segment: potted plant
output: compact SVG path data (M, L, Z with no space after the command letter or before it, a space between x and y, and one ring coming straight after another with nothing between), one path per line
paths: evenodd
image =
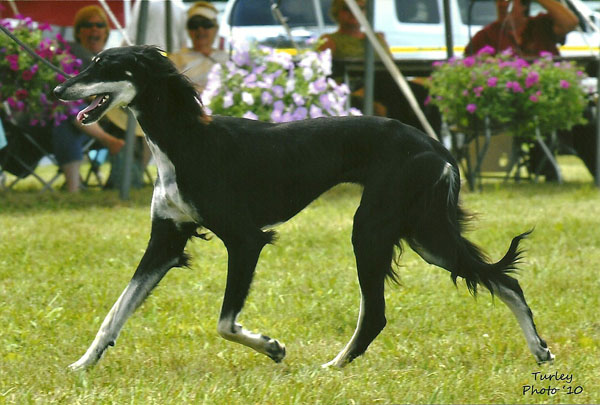
M348 108L347 103L350 89L344 84L340 85L328 77L331 73L331 55L329 50L319 53L307 50L300 52L295 59L291 55L266 47L237 48L231 60L224 65L215 65L210 74L207 87L201 96L203 101L211 113L275 122L282 122L327 116L361 115L360 111L354 108Z
M426 102L430 102L438 106L445 120L462 131L470 131L476 124L487 118L493 127L508 128L515 136L532 137L537 127L542 133L564 129L570 129L573 125L584 123L583 112L588 102L587 94L581 85L582 80L587 76L572 63L567 61L553 61L550 53L544 53L537 59L531 62L515 56L510 49L494 56L495 50L488 46L479 51L477 55L459 59L451 59L446 62L436 62L428 84L430 95Z
M58 101L50 95L53 88L66 79L63 75L57 73L21 49L18 44L6 35L0 35L0 103L4 103L9 107L6 111L7 118L17 121L22 126L45 126L49 124L58 125L70 116L77 114L80 108L81 102L65 103ZM44 38L44 32L50 30L49 24L36 24L29 18L19 17L15 25L8 20L0 20L0 23L19 39L35 51L40 56L61 69L68 74L77 74L82 62L70 53L68 45L59 34L54 38Z

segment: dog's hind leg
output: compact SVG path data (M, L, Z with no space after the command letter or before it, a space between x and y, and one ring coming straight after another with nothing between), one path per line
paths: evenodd
M262 334L249 332L236 322L238 316L242 309L249 291L255 269L260 253L265 244L271 242L274 234L258 230L254 232L240 233L238 237L222 237L228 252L228 271L226 288L217 330L220 335L225 339L245 345L269 357L276 362L282 361L286 354L285 347L276 340Z
M191 223L177 224L170 220L164 219L153 219L151 237L146 251L132 279L113 306L104 320L93 342L84 355L76 362L68 366L74 370L83 369L93 365L98 361L108 346L113 346L125 322L141 304L151 291L171 268L186 265L188 260L183 251L187 241L195 232L197 226Z
M526 339L529 349L536 359L538 364L554 361L554 356L549 349L545 341L539 335L533 320L533 314L526 301L522 290L517 280L509 276L505 276L499 283L493 285L494 293L506 304L516 317Z
M453 277L459 276L465 278L470 289L475 293L477 284L484 284L508 306L515 316L523 332L530 350L539 364L555 358L548 348L545 341L538 335L531 311L517 280L505 273L513 268L519 256L517 248L519 240L525 235L520 235L514 239L509 250L503 259L497 263L490 263L486 262L480 251L471 243L442 223L442 217L435 220L422 222L416 235L409 240L411 247L421 256L430 263L446 269L452 273Z
M371 343L386 325L384 290L385 278L392 275L391 268L395 238L392 231L393 223L388 222L381 214L385 208L370 206L366 197L368 191L365 191L362 202L355 216L352 237L352 241L355 255L361 295L360 310L357 324L354 334L343 350L331 361L323 365L323 367L343 367L357 357L363 354Z

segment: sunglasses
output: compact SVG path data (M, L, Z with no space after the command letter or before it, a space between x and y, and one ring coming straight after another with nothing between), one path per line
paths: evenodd
M102 22L95 22L97 23L91 22L84 22L79 25L81 26L79 27L88 29L93 27L100 28L98 29L106 28L106 23Z
M213 21L205 18L191 18L187 23L187 29L190 30L195 30L201 27L201 28L208 29L214 28L217 24Z

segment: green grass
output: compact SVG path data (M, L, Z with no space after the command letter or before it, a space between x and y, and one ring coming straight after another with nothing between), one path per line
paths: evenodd
M486 182L483 193L462 193L465 206L479 214L469 238L484 247L495 260L505 252L512 236L535 226L535 233L524 243L528 255L519 278L534 313L538 329L557 357L553 365L537 366L510 311L483 292L476 301L469 296L463 282L455 289L447 272L426 264L407 248L401 262L401 286L390 285L386 292L388 325L363 356L342 370L322 370L319 365L333 358L352 335L358 311L359 294L350 242L352 216L360 198L360 189L350 185L338 187L321 197L293 220L279 227L278 244L264 248L249 299L239 321L246 327L280 339L287 347L288 357L279 365L247 348L222 340L215 331L225 283L226 253L221 241L192 241L188 248L193 258L191 269L173 269L126 325L115 347L110 349L98 365L87 372L69 372L66 366L80 357L91 342L103 318L129 280L148 242L150 189L133 191L131 201L120 202L117 193L93 190L76 195L36 192L34 184L25 183L12 192L0 193L0 403L219 403L259 404L324 403L599 403L600 329L598 264L600 260L600 194L576 158L561 159L567 184ZM524 384L538 387L582 386L580 395L522 395ZM573 374L572 384L535 381L532 372Z

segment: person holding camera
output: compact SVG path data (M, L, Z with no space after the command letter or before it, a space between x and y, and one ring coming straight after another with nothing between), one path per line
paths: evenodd
M491 46L498 52L511 48L514 53L522 57L538 57L541 52L549 52L554 55L559 55L557 44L564 44L567 33L575 29L579 22L577 16L557 0L535 0L547 11L536 16L530 16L530 6L531 0L496 0L497 19L482 29L473 37L465 49L465 55L473 55L486 46Z

